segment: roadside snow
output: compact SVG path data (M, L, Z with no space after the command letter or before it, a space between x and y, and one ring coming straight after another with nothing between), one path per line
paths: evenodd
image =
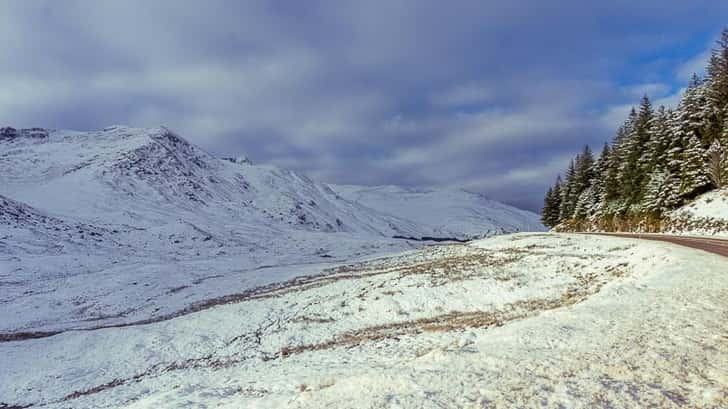
M671 226L671 231L678 234L697 235L704 235L728 237L728 188L724 188L719 190L715 190L702 195L692 202L668 214L668 219Z
M81 332L68 332L48 338L0 343L0 402L10 405L87 408L239 407L254 408L344 408L535 407L725 407L728 403L728 262L725 258L667 244L608 237L546 234L516 234L459 245L438 246L330 269L258 294L257 298L226 304L155 324Z

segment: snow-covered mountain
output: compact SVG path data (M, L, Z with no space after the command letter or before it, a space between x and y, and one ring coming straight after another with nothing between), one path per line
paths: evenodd
M415 201L406 191L373 201L352 197L350 190L318 183L298 173L271 166L253 165L248 159L218 159L165 128L142 129L116 126L93 132L0 128L0 283L8 283L0 296L0 302L22 310L24 305L56 305L47 309L23 310L20 321L6 320L1 329L46 329L108 325L169 314L207 299L289 278L293 273L285 266L334 263L414 248L422 244L393 237L474 237L514 231L541 230L535 216L491 201L477 200L464 192L442 191ZM415 217L398 207L410 206ZM438 219L438 224L427 221L428 214Z
M399 236L475 237L499 233L542 229L535 215L459 190L420 192L397 188L376 188L370 189L335 186L335 191L300 174L270 166L254 166L247 160L225 160L214 157L165 128L139 129L115 126L94 132L50 131L39 129L15 131L4 129L0 154L0 193L13 200L61 219L66 218L99 226L115 226L110 230L146 229L177 224L194 236L203 230L209 239L246 241L241 232L251 231L273 233L293 229L306 231L337 232L388 237Z
M470 239L505 233L524 231L540 231L544 229L536 214L491 200L479 194L460 189L417 189L394 186L382 186L372 187L345 185L331 185L331 188L345 198L375 210L418 224L424 230L428 230L431 237Z
M164 128L142 129L112 127L96 132L49 131L38 137L28 137L22 134L4 141L0 166L3 193L13 199L56 215L83 219L98 224L120 224L145 227L180 219L204 223L224 221L238 225L270 228L284 226L307 230L391 235L402 229L407 232L417 227L397 221L340 198L326 186L314 182L302 175L273 167L252 166L245 162L233 162L216 158Z

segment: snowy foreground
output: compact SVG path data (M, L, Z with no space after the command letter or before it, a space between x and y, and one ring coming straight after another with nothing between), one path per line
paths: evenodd
M0 401L9 406L92 408L118 407L141 408L281 408L604 407L728 407L728 259L664 243L591 236L543 234L515 234L458 245L436 246L323 270L288 271L289 275L308 274L304 277L169 320L129 327L67 332L46 338L0 343ZM20 318L3 315L2 321Z

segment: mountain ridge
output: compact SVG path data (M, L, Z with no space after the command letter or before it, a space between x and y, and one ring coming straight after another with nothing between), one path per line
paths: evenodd
M390 237L403 234L415 236L437 235L438 231L423 223L345 197L332 186L316 182L304 175L269 165L252 165L246 158L239 161L215 157L165 127L147 129L114 126L89 132L31 129L44 137L27 137L25 130L19 130L16 137L3 140L3 144L10 145L0 161L1 178L5 187L0 192L6 196L53 215L91 217L96 223L105 218L127 198L127 213L142 203L151 202L144 217L156 214L150 207L187 212L202 212L220 208L247 222L256 217L270 224L285 224L322 231L338 231L374 234ZM122 217L117 210L113 220L132 225L142 211L134 211L132 217ZM483 204L501 209L508 208L524 216L528 213L487 199ZM414 194L414 189L390 186L403 194ZM505 231L527 230L511 224ZM525 226L537 227L535 223L524 221ZM113 203L103 203L107 195ZM54 197L52 205L45 200ZM489 234L491 229L481 234Z

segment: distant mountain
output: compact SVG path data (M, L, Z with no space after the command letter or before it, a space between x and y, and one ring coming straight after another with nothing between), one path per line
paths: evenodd
M482 195L460 189L415 189L396 186L378 186L372 187L345 185L330 185L332 189L345 198L365 206L401 219L408 220L420 226L420 231L427 232L427 236L433 237L467 239L478 238L499 234L523 231L544 231L544 227L540 222L537 214L488 199Z

